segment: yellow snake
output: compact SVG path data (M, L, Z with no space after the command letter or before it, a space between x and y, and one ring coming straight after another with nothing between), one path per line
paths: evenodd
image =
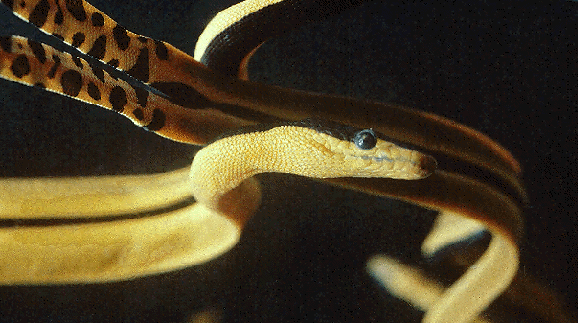
M402 107L341 97L327 96L258 84L213 72L184 53L168 44L130 33L86 2L71 2L57 8L49 1L26 1L26 6L11 7L11 1L4 1L19 15L48 33L57 35L70 44L164 92L168 97L159 96L129 84L79 59L23 38L2 38L0 75L9 80L36 85L123 113L137 124L173 140L195 144L205 144L225 131L261 122L261 114L288 120L298 120L314 116L330 121L357 127L356 132L376 133L419 150L407 150L387 141L376 140L376 147L361 150L349 139L338 138L313 128L279 123L273 127L234 134L216 141L199 152L192 167L192 181L187 180L187 170L159 175L158 179L133 176L97 179L9 180L2 184L2 196L15 195L1 201L8 217L48 218L109 217L132 211L155 209L182 202L193 192L198 202L155 218L47 227L3 228L3 256L12 259L13 268L3 267L3 283L48 283L117 280L170 270L208 260L227 250L238 238L238 230L221 216L233 218L240 229L259 203L258 185L252 180L241 181L259 172L279 171L320 178L332 178L331 182L370 193L394 197L440 211L445 216L453 214L477 219L485 223L494 236L488 251L427 313L425 322L465 321L474 316L506 288L517 267L518 253L516 243L521 231L519 202L525 198L519 179L519 166L506 150L479 132L438 116ZM434 172L434 160L420 150L455 159L478 168L493 178L488 182L459 173L459 169L446 169L444 163ZM247 1L222 14L236 21L265 7L258 2ZM217 103L231 105L258 113L256 117L237 117L212 107ZM155 200L158 195L150 185L155 182L167 198ZM226 20L221 16L208 26L207 31ZM101 44L103 36L111 36L116 42ZM59 9L64 22L57 25ZM431 247L434 251L444 246L446 242ZM52 271L46 271L46 264L53 264ZM140 251L129 246L144 245ZM102 241L102 235L116 238ZM386 162L383 169L373 165ZM49 250L58 254L51 260ZM176 191L166 193L167 186Z

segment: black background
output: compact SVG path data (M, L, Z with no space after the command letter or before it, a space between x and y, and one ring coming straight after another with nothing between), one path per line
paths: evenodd
M576 156L578 149L576 78L578 4L570 2L535 4L519 1L416 2L371 3L265 44L253 59L252 72L257 80L283 86L398 103L439 114L482 131L508 148L521 163L531 202L525 211L526 233L521 249L522 255L521 270L562 295L570 308L578 308L575 296L577 275ZM414 264L420 262L419 246L435 214L399 202L357 194L291 176L262 176L265 189L264 205L243 236L240 244L225 256L203 266L128 282L92 285L0 288L0 322L56 321L61 322L180 322L190 312L210 304L227 307L227 321L315 322L420 321L421 313L398 301L387 298L364 271L366 258L381 251ZM0 124L0 172L2 176L46 176L158 172L185 166L193 159L194 147L173 143L140 130L118 115L43 91L0 80L1 113ZM197 37L215 9L211 1L98 1L91 3L134 32L165 40L191 54ZM40 35L1 7L0 28L2 34Z

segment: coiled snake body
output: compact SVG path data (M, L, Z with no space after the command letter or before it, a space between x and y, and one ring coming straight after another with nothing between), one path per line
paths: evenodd
M276 35L276 29L252 43L241 41L247 47L233 49L239 54L221 68L216 67L224 39L231 39L232 32L246 29L264 16L286 15L288 8L299 18L307 17L318 2L266 1L246 1L216 16L199 40L195 57L207 64L210 69L169 44L131 33L85 1L68 1L58 4L45 0L31 0L18 3L3 0L16 14L83 52L125 72L141 83L134 85L78 58L25 38L13 36L0 39L0 76L13 81L36 86L110 109L125 115L135 123L170 139L193 144L206 144L228 130L233 132L212 143L198 153L192 167L192 181L183 170L162 175L159 180L174 184L175 193L168 198L178 201L193 191L198 203L191 203L189 213L168 213L164 219L125 223L80 224L76 227L4 229L3 255L14 260L2 270L4 283L52 283L117 280L169 270L205 261L227 250L237 239L239 231L258 205L258 185L248 177L260 172L286 172L313 177L374 194L394 197L440 211L446 215L458 215L481 220L493 234L491 245L482 258L450 288L425 317L428 322L465 322L482 310L507 287L517 268L518 251L516 244L521 232L520 205L526 197L518 178L520 167L506 150L479 132L438 116L398 106L286 89L250 82L243 67L255 48L267 37ZM143 183L142 176L122 177L123 190L106 183L107 179L37 181L38 187L25 180L9 180L2 185L3 195L13 194L14 198L1 201L9 217L45 218L59 213L63 217L103 217L120 214L127 210L155 208L168 201L137 194ZM43 249L63 239L70 250L63 247L53 259L43 259ZM32 258L40 259L38 263L60 263L62 268L52 272L42 270L42 266L25 264ZM271 117L293 122L236 130L257 124ZM215 235L192 239L189 233L202 228L214 228ZM150 249L135 250L135 235L147 236L139 244L150 244ZM235 113L216 109L217 104L229 106ZM98 238L102 235L116 237L105 242ZM344 1L341 11L356 3ZM321 19L337 10L329 10L315 19ZM57 201L57 212L53 212L54 204L39 201ZM446 242L432 247L434 251L444 246ZM467 174L462 166L476 170ZM84 245L92 248L78 254ZM168 236L171 243L161 244ZM77 266L65 266L81 260Z

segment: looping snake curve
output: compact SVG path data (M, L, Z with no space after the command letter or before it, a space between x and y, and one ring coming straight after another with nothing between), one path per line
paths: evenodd
M45 0L28 0L24 6L3 0L15 14L84 53L125 72L140 83L136 85L82 59L22 37L13 36L0 38L0 77L38 87L119 112L138 125L172 140L199 145L209 144L197 153L190 171L182 170L151 176L118 176L77 179L8 179L0 185L1 196L12 196L0 201L3 210L2 219L86 218L88 223L66 224L55 227L31 225L23 228L2 228L2 256L13 261L0 269L0 281L5 284L44 284L120 280L171 270L206 261L226 251L237 241L239 232L258 206L260 198L259 185L251 176L264 172L282 172L323 179L331 183L373 194L392 197L442 212L441 216L459 216L479 220L492 234L490 248L441 298L426 314L425 322L467 322L481 311L507 287L517 269L518 255L517 243L521 235L521 206L526 199L517 162L505 149L481 133L439 116L399 106L281 88L248 81L245 67L254 50L265 40L280 33L274 28L255 43L239 40L243 48L223 44L234 32L245 33L258 21L291 10L299 20L310 14L317 1L309 1L301 7L293 1L245 1L222 12L213 19L199 39L195 59L167 43L131 33L85 1L68 1L58 4ZM158 208L163 216L149 219L133 216L118 222L105 220L124 214L144 212ZM458 239L450 235L448 240L430 245L431 253ZM262 125L267 116L284 120L272 125ZM225 64L220 55L230 55L230 49L238 53ZM216 109L217 104L232 107L237 113ZM167 200L182 207L166 211ZM329 10L311 20L323 19L336 10ZM343 10L357 3L344 1ZM464 172L464 168L475 169L473 173ZM103 242L104 235L115 238ZM196 202L189 201L192 193Z

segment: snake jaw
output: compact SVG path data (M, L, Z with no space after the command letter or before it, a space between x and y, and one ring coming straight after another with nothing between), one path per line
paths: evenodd
M288 173L317 178L361 177L388 178L410 180L422 179L430 175L438 167L435 159L420 152L403 148L384 140L378 139L374 149L359 149L354 142L341 139L303 127L280 126L264 131L257 131L226 137L211 144L197 153L191 168L191 181L194 195L198 202L225 214L242 226L258 205L259 195L257 186L243 182L256 174L263 172L273 172ZM247 192L253 192L252 198L240 205L254 205L246 214L231 206L236 204L230 201L240 201L240 195L247 195ZM244 190L244 194L236 194L238 190ZM236 187L245 185L246 189Z
M341 140L324 137L322 140L323 146L331 153L331 157L334 161L329 162L335 168L328 171L332 174L325 177L362 177L387 178L409 180L416 180L425 178L431 175L437 168L437 161L432 157L415 150L403 148L393 143L384 140L378 139L375 147L367 150L360 149L352 142L348 142Z

